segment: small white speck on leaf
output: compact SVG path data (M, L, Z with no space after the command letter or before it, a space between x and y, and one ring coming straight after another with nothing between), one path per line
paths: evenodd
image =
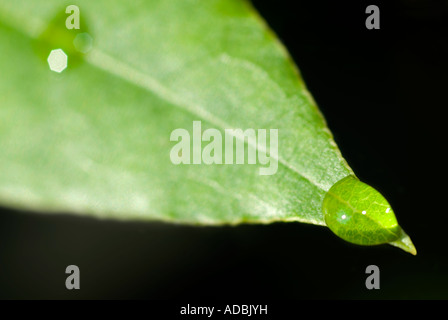
M60 73L66 69L68 64L68 58L64 51L61 49L55 49L50 52L50 54L47 59L50 69L51 70L55 72Z

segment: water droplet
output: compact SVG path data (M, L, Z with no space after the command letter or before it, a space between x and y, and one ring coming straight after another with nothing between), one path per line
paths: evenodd
M60 73L67 68L68 61L68 57L62 49L55 49L57 50L52 50L49 55L47 60L49 65L50 70L54 71L55 72Z
M350 242L363 245L373 245L392 242L396 240L400 237L401 231L394 214L392 210L384 214L384 208L390 206L385 198L377 191L373 188L352 176L348 176L332 186L325 196L323 202L322 207L326 224L334 233L343 239ZM365 214L368 212L363 208L369 208L369 215Z
M391 208L387 208L385 212L388 213L389 213L390 209Z

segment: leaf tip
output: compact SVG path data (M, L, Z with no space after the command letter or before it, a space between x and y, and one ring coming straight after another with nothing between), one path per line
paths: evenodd
M401 229L401 233L400 237L396 240L389 243L390 245L395 246L413 255L417 255L417 251L412 241L408 235L407 235L403 229Z

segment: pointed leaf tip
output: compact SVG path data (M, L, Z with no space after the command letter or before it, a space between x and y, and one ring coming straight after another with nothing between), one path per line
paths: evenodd
M390 245L395 246L413 255L417 255L417 251L412 241L408 235L406 234L404 230L400 228L401 232L401 234L400 238L396 240L389 243Z

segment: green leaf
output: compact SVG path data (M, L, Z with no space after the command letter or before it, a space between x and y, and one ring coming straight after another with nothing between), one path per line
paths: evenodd
M102 0L73 2L81 11L81 30L67 29L65 25L65 9L58 0L0 0L0 68L2 76L0 82L0 150L0 203L7 206L43 212L69 212L107 218L170 221L180 223L211 225L292 221L325 225L322 202L328 190L341 179L354 174L342 157L322 116L285 49L247 2L236 0L189 1L185 0L122 2L118 3ZM171 133L178 128L193 131L193 121L200 121L202 131L217 128L224 138L226 129L278 130L278 149L271 137L266 148L236 132L229 137L244 142L247 149L268 157L279 166L274 175L259 175L262 164L225 164L201 165L173 164L169 156L176 143L170 140ZM59 74L48 69L47 56L55 49L62 49L68 56L68 68ZM93 50L79 49L79 34L93 41Z

